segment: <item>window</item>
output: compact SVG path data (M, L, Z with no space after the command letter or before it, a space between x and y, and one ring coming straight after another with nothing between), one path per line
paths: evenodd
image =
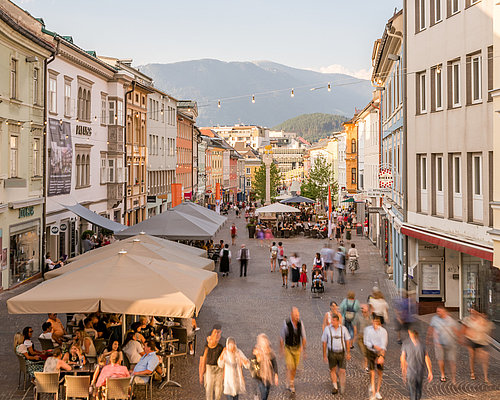
M489 46L487 49L487 80L488 98L488 102L492 101L491 91L493 90L493 46Z
M471 100L473 104L481 102L481 79L481 57L482 56L479 55L470 57L470 70L471 68L470 79L467 80L470 82Z
M106 96L102 96L101 99L101 118L100 124L102 125L106 125L107 109L107 101ZM114 120L115 119L110 119L110 124L112 124Z
M481 196L482 194L482 168L481 163L482 165L482 159L481 155L474 155L473 158L473 194L476 196Z
M251 169L250 168L246 168L246 174L250 174L251 173Z
M121 100L117 100L116 105L117 103L117 109L115 117L116 124L118 125L122 125L123 117L123 101Z
M109 101L108 104L108 118L109 124L116 124L117 118L115 106L116 105L115 101Z
M351 171L351 182L352 184L356 184L357 180L357 172L356 168L352 168Z
M49 80L49 112L53 113L57 113L57 99L56 95L57 87L57 82L55 77L50 77Z
M420 159L420 166L421 170L420 171L421 177L420 181L421 185L421 190L427 190L427 157L423 156L421 156Z
M75 187L78 188L86 187L90 186L90 149L85 146L80 147L75 146L76 160L76 174L77 178ZM101 183L106 183L103 180L103 158L101 158Z
M351 153L356 153L356 139L352 139L351 142Z
M112 183L113 183L116 181L115 176L115 160L113 159L108 159L108 177L107 182Z
M19 169L19 137L15 135L11 135L10 138L10 177L18 177Z
M450 16L459 12L459 0L448 0L448 4L449 16Z
M91 114L91 88L87 86L80 85L78 89L77 111L78 111L77 115L79 120L83 121L90 122Z
M448 73L449 71L448 84L449 104L449 108L460 107L461 103L460 102L461 89L460 88L460 61L454 61L449 63Z
M39 68L35 67L33 70L33 104L38 104L39 102L40 85L39 84Z
M442 14L441 9L442 5L441 4L441 0L431 0L431 5L432 23L435 24L442 21Z
M426 96L426 73L422 72L417 74L417 114L421 114L426 113L427 109Z
M106 157L105 155L101 155L101 161L100 178L101 176L100 182L101 184L105 184L107 181L106 182L107 176L107 170ZM78 182L78 179L77 180Z
M438 111L442 110L442 65L438 65L432 68L431 83L431 111Z
M40 165L40 139L36 138L33 141L33 152L32 167L33 171L32 172L35 177L41 176Z
M18 96L17 75L17 66L18 68L17 60L13 59L11 59L11 65L10 80L11 98L16 99Z
M426 24L425 13L426 12L425 8L425 4L426 0L418 0L415 2L416 8L416 18L417 32L424 30L426 28Z
M71 86L70 82L65 82L64 93L64 115L70 117L71 115Z
M442 156L438 156L437 158L436 156L436 190L439 192L443 192L443 158Z
M461 166L461 160L459 155L453 157L453 192L457 194L461 194L461 174L460 170Z

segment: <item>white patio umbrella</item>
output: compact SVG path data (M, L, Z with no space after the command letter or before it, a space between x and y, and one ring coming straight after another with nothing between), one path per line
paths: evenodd
M255 210L255 213L300 213L300 210L294 207L288 206L284 204L280 203L274 203L267 206L261 207Z
M174 262L131 255L124 251L55 278L44 282L25 292L8 300L7 304L9 313L16 314L67 313L89 313L98 311L134 315L146 315L188 318L198 313L206 297L217 286L217 273L194 268Z
M213 271L215 268L214 261L205 257L196 256L191 253L183 253L184 247L192 248L183 244L181 250L164 247L154 243L152 244L145 241L146 236L135 236L137 237L127 239L90 251L72 259L69 263L60 268L55 269L48 272L44 275L46 279L51 279L66 273L86 266L92 263L117 254L118 251L127 251L128 254L135 256L148 257L154 259L171 261L188 266Z

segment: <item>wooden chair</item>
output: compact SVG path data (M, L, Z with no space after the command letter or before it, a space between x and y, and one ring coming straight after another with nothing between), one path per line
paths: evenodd
M18 360L19 366L18 389L21 385L21 376L23 380L23 390L26 390L26 383L29 382L29 377L26 366L26 362L24 357L16 353L16 356Z
M37 400L39 395L43 393L46 394L53 394L56 400L58 399L59 393L59 372L54 373L42 372L34 372L35 378L34 399Z
M97 354L101 354L106 348L108 343L106 339L102 338L98 338L93 340L94 344Z
M89 395L90 380L90 376L75 376L65 375L65 399L68 400L68 398L84 398L89 400L90 393Z
M130 378L124 378L109 378L106 380L106 384L104 388L103 394L105 400L115 400L130 399Z
M42 350L49 350L54 348L54 345L51 339L48 339L41 338L37 339L39 340Z
M141 387L141 386L145 388L145 400L147 400L148 398L148 392L149 394L149 399L151 400L152 400L153 377L153 373L149 375L143 375L134 377L131 388L132 395L136 395L135 389L137 386ZM147 382L145 382L141 379L139 378L145 378L147 377L149 378Z
M193 342L193 349L195 344L196 335L195 335L193 340L188 340L187 329L182 327L173 327L171 328L172 332L172 336L173 338L178 340L177 345L177 350L180 351L180 346L183 345L184 347L184 352L180 353L176 353L179 355L187 355L189 346L189 343Z

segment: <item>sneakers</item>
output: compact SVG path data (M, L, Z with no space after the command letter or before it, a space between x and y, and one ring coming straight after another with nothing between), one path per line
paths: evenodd
M189 353L190 355L194 355L194 350L190 350Z
M382 398L382 397L378 391L375 395L375 397L377 400L381 400Z
M338 393L338 389L335 387L333 387L332 390L332 394L337 394Z

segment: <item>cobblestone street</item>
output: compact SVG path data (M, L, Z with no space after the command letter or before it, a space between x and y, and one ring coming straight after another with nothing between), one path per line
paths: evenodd
M367 239L354 236L353 240L356 244L360 255L360 268L354 276L348 275L345 287L327 282L325 294L315 298L309 290L282 288L280 273L269 273L269 251L267 247L261 248L256 240L248 239L244 218L236 219L231 214L229 220L217 237L230 243L229 226L235 220L239 231L236 246L231 246L233 260L229 277L219 277L219 285L206 300L198 319L199 332L196 356L177 360L172 371L173 379L182 384L182 388L154 389L154 399L204 399L203 387L198 383L198 360L206 336L214 323L221 323L224 337L233 336L244 353L250 356L257 334L263 332L268 335L274 348L278 353L279 343L279 331L293 304L298 307L307 331L308 343L307 355L296 379L296 396L292 396L285 388L285 369L283 357L278 356L280 384L272 389L270 399L329 399L335 397L341 399L367 399L369 378L362 368L362 359L357 346L353 351L353 356L347 367L347 392L343 395L332 395L327 366L323 363L320 339L322 318L331 300L341 302L348 290L354 290L358 299L363 303L374 285L379 286L389 300L395 293L392 283L386 279L381 258L376 249ZM477 380L472 382L469 378L467 350L462 346L459 350L457 366L457 385L439 382L439 374L432 348L430 352L435 377L432 383L424 386L424 398L443 399L498 399L500 395L500 358L498 352L490 349L490 381L495 384L488 386L483 383L479 365L476 370ZM0 294L2 323L0 327L0 399L22 399L25 393L17 389L18 366L12 350L13 334L29 324L34 327L36 336L40 333L40 326L45 316L7 315L6 299L30 287L26 286ZM389 340L388 354L381 393L384 399L399 399L408 398L407 391L402 382L399 365L400 347L397 343L393 320L388 324ZM314 254L322 248L324 241L300 237L283 240L286 255L297 252L310 269ZM251 258L247 278L240 278L236 254L242 242L250 249ZM254 383L246 370L247 394L241 399L253 399ZM418 323L422 336L428 329L423 320ZM25 397L32 397L31 390Z

